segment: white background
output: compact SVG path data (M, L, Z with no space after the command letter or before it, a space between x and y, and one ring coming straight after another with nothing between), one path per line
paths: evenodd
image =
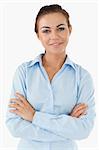
M68 51L67 52L70 58L75 62L79 64L85 68L91 73L94 83L95 87L95 91L96 111L97 115L94 128L90 135L87 139L81 141L77 141L80 150L99 150L98 140L99 142L98 125L98 102L98 74L98 33L97 35L98 29L97 30L98 23L97 2L94 0L79 1L73 0L74 1L60 0L56 0L50 1L46 0L38 1L28 1L23 0L19 1L19 0L8 1L0 1L0 92L0 146L1 144L0 150L15 150L19 139L12 137L5 125L6 110L11 89L11 85L14 73L18 65L19 65L25 61L32 59L37 55L43 51L43 48L40 42L37 38L34 32L34 23L36 15L40 8L45 5L55 3L59 4L70 13L70 19L73 29L68 46Z

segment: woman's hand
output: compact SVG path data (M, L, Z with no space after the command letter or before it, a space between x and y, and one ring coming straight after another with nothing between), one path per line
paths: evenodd
M86 111L88 107L86 104L82 103L77 105L73 108L73 109L70 114L70 116L78 118L83 115L86 115Z
M35 113L35 110L29 103L25 98L24 96L19 93L16 93L17 98L14 98L10 99L11 104L10 102L9 106L10 108L14 108L15 109L11 109L10 112L13 113L17 114L19 116L28 121L32 121L33 117Z

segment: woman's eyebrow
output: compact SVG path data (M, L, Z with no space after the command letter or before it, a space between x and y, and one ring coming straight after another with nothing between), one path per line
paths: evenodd
M67 25L65 24L61 24L57 25L57 27L64 25Z
M40 29L45 28L49 29L50 27L47 26L42 26L44 27L40 27L42 28Z

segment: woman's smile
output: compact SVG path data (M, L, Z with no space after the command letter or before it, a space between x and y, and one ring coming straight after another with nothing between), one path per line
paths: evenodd
M51 47L57 48L63 45L63 42L57 42L49 44Z

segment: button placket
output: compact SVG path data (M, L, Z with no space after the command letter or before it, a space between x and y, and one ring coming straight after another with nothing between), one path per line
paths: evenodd
M49 93L50 97L51 98L47 98L49 99L48 103L50 110L50 112L54 113L53 112L53 92L52 87L50 81L48 84L49 90L50 95Z

